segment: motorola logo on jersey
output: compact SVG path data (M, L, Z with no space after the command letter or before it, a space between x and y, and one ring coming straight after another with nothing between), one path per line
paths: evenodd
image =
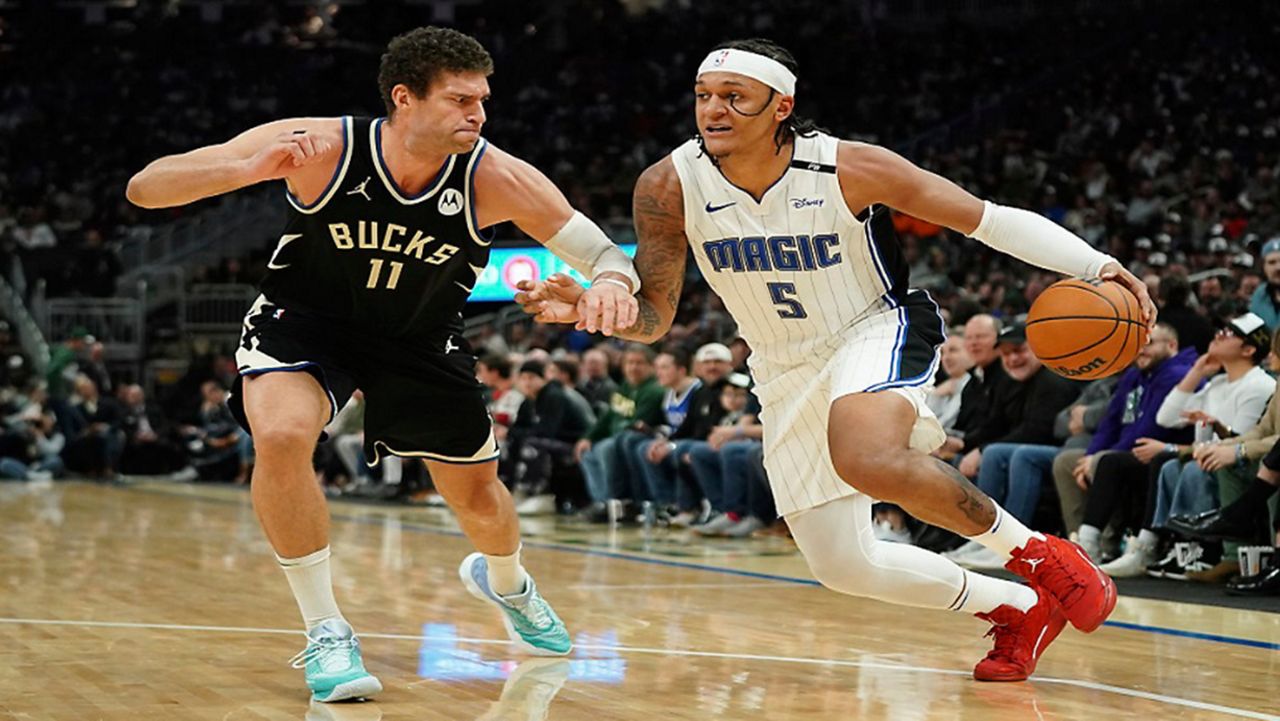
M434 265L439 265L449 260L460 250L456 245L438 243L436 238L421 231L414 231L412 237L409 236L410 229L399 224L360 220L356 222L354 232L351 223L329 223L328 228L335 247L340 250L379 250L392 253L400 253Z
M464 203L462 193L456 189L452 188L448 188L442 193L438 203L438 210L441 215L450 216L456 215L462 211Z
M726 270L733 272L784 271L810 271L835 266L843 261L842 253L838 250L839 234L822 234L812 236L804 235L752 236L741 238L728 238L704 242L702 247L715 272Z

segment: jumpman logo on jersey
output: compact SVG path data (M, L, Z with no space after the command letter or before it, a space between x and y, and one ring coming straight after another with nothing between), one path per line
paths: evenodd
M1031 573L1035 573L1038 566L1041 563L1046 559L1043 558L1023 558L1021 560L1031 567Z
M347 192L346 195L354 195L358 194L363 196L368 201L372 201L366 190L366 187L371 180L371 176L367 176L366 179L353 189Z
M460 349L460 347L453 343L453 337L451 336L446 339L445 350L445 354L451 353Z

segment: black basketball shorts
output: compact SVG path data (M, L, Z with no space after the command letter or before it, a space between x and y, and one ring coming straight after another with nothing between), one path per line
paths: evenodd
M330 421L357 388L365 394L365 458L374 465L385 455L423 458L452 463L480 463L498 458L498 450L480 382L475 377L475 357L462 335L441 331L438 338L402 339L374 335L358 327L272 303L261 295L247 314L236 358L239 372L230 400L231 410L243 428L253 434L243 406L243 378L273 372L306 372L315 377L330 398Z

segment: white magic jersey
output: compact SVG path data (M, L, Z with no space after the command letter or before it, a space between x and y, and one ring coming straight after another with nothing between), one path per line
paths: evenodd
M883 308L882 297L892 289L895 266L903 263L892 234L877 245L874 231L857 219L844 202L836 172L838 139L822 133L809 137L795 137L792 165L757 203L751 195L728 181L693 139L673 151L672 158L683 188L686 233L703 275L725 303L756 356L772 365L790 366L829 354L841 343L840 334L869 312ZM904 266L901 270L903 286L906 280Z
M836 399L852 393L892 391L911 401L918 415L908 445L928 453L946 438L924 400L938 365L937 348L946 336L936 306L925 292L907 290L908 272L886 208L878 207L860 222L844 203L836 173L838 140L825 134L796 138L791 166L758 202L728 181L691 140L671 153L683 187L686 235L705 278L722 299L753 351L751 363L764 426L765 464L779 514L786 516L856 492L834 470L828 446L829 407Z

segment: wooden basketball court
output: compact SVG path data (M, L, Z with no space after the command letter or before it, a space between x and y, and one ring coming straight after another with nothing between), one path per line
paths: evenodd
M526 563L575 636L576 650L568 660L525 660L508 650L496 612L468 596L456 577L456 566L469 550L444 511L334 503L334 570L339 601L363 638L366 663L387 688L374 703L310 706L301 674L286 663L302 646L297 610L242 489L159 484L112 487L70 483L53 485L0 484L0 719L247 721L253 719L427 720L788 719L974 719L1280 719L1280 615L1122 597L1110 624L1089 637L1068 629L1041 663L1033 682L979 685L968 673L988 647L983 623L969 617L901 608L842 596L813 585L802 561L786 541L703 542L665 531L614 531L550 520L527 524Z

